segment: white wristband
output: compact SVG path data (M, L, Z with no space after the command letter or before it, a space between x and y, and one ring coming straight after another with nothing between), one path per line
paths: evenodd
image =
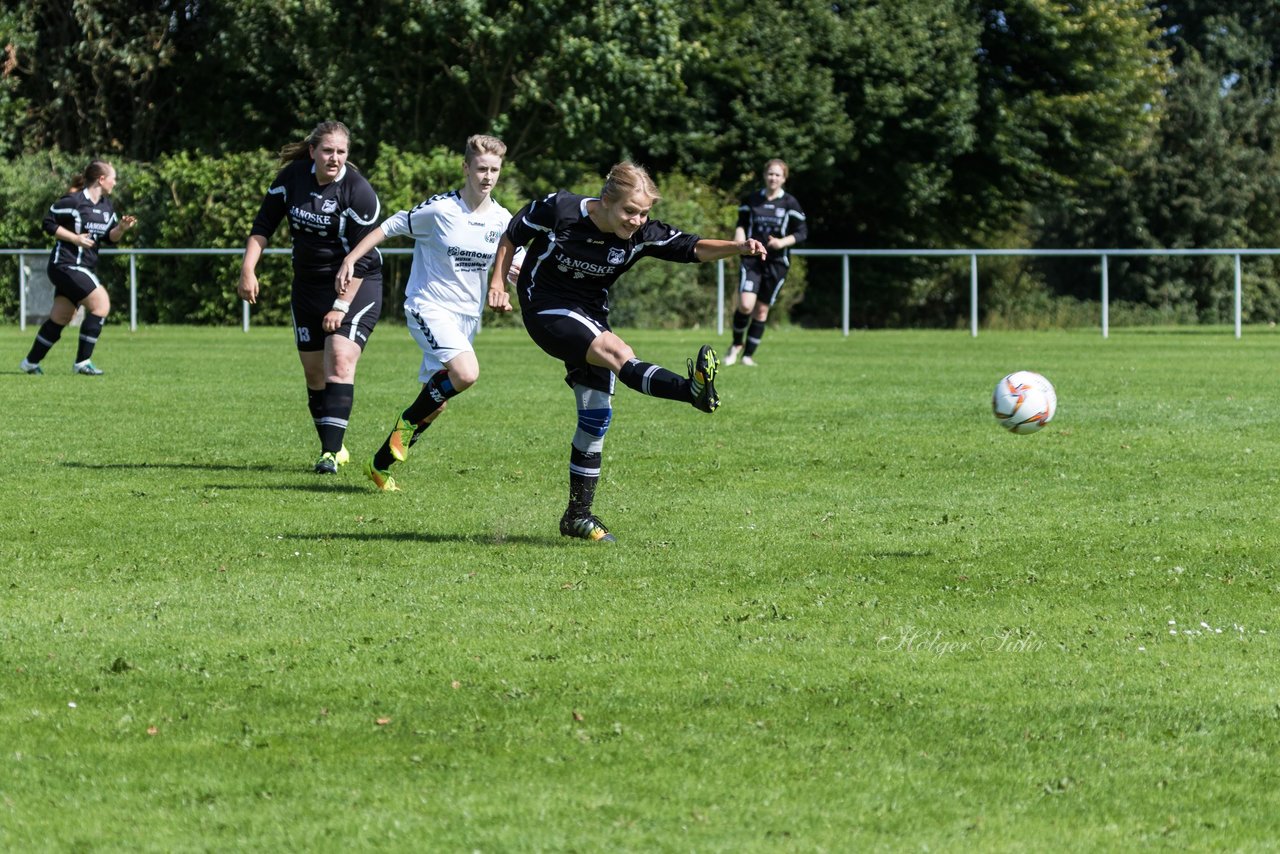
M339 299L335 299L332 306L332 311L339 311L344 313L348 312L351 306L349 302Z

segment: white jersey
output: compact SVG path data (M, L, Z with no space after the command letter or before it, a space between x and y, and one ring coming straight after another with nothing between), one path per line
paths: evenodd
M413 257L405 297L406 314L434 307L444 308L464 316L481 317L486 301L487 281L486 272L492 263L498 243L511 218L509 211L491 199L485 209L478 213L468 210L460 192L456 190L434 196L418 205L411 211L400 211L382 223L381 228L386 236L408 235L414 239Z

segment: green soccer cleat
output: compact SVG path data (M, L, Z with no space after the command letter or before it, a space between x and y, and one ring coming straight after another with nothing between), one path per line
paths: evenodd
M335 460L338 466L343 466L349 463L350 459L350 454L344 443L335 456Z
M408 454L417 425L403 418L402 414L398 414L394 425L388 438L388 446L394 459L401 462L407 460Z
M386 492L401 491L395 480L391 475L389 471L383 471L374 467L372 458L365 461L364 467L364 471L366 475L374 484L380 490Z
M338 465L335 452L325 452L320 457L315 464L314 471L319 474L336 474L338 470Z
M104 374L104 371L94 366L92 362L87 360L83 362L77 363L73 366L73 373L78 375L99 376Z
M43 371L39 363L33 363L24 358L20 364L20 369L25 373L31 375L43 375Z
M710 345L703 345L695 359L688 359L688 377L692 386L693 398L692 403L695 408L708 413L714 412L720 406L720 400L714 386L714 382L719 365L716 353Z
M567 513L560 521L560 532L564 536L579 538L594 542L613 543L617 541L600 520L593 515L571 518Z

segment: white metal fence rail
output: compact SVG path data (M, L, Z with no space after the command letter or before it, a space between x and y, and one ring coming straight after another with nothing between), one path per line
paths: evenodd
M159 249L122 248L100 250L101 255L129 255L129 322L131 331L137 329L137 289L138 275L136 263L136 256L243 255L243 249L215 249L183 248ZM50 253L49 249L34 250L28 249L0 249L0 256L19 256L19 319L20 329L26 329L26 268L26 259L31 258L41 264L45 263ZM250 325L250 304L242 300L242 329L247 332ZM412 248L381 248L382 255L408 255L412 253ZM290 254L291 250L282 248L273 249L267 248L263 254L282 255Z
M793 249L792 254L819 257L839 257L841 261L841 303L842 333L849 336L852 284L850 258L921 257L970 257L970 332L975 338L978 333L978 258L993 256L1079 257L1100 259L1101 334L1104 338L1109 336L1109 289L1108 262L1111 257L1140 256L1229 256L1234 258L1234 282L1233 313L1235 338L1241 338L1242 331L1242 257L1280 255L1280 248L1161 249ZM192 255L242 255L242 249L205 249L189 248L159 249L122 248L102 250L102 254L125 255L129 256L129 314L131 331L137 329L137 256ZM46 249L0 249L0 256L19 256L20 328L26 329L26 259L31 258L42 264L50 252ZM726 260L717 261L717 334L724 335L726 294ZM247 332L250 324L250 306L242 302L242 328ZM413 251L407 248L382 248L384 255L408 255ZM264 254L288 254L290 249L266 249Z
M1240 339L1242 331L1242 256L1267 256L1280 255L1280 248L1160 249L956 249L793 249L791 253L799 255L841 257L842 333L847 336L850 330L851 281L850 258L919 257L970 257L970 332L975 338L978 333L978 257L994 256L1082 257L1100 259L1101 334L1104 338L1109 336L1109 289L1108 262L1111 257L1138 256L1230 256L1234 258L1233 320L1235 337ZM720 260L717 278L718 286L717 332L724 334L725 262Z

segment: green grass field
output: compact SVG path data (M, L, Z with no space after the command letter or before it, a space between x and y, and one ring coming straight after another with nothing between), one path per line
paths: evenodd
M770 331L756 367L724 369L721 410L712 416L619 388L596 509L621 542L611 548L560 538L574 409L560 369L515 329L480 334L481 383L456 400L396 474L405 492L379 494L352 464L331 479L310 473L318 450L288 329L127 328L110 324L94 357L105 377L72 377L70 332L34 378L16 371L34 330L0 329L4 461L0 480L0 849L8 851L456 851L1275 850L1280 831L1277 469L1280 462L1280 332L1252 327L1237 341L1227 329L1030 333ZM416 394L417 347L394 321L383 324L362 360L348 445L359 460L381 442L393 414ZM995 380L1017 368L1043 371L1059 389L1058 418L1040 434L1016 437L996 427L988 405ZM705 336L697 332L626 334L641 356L679 370Z

